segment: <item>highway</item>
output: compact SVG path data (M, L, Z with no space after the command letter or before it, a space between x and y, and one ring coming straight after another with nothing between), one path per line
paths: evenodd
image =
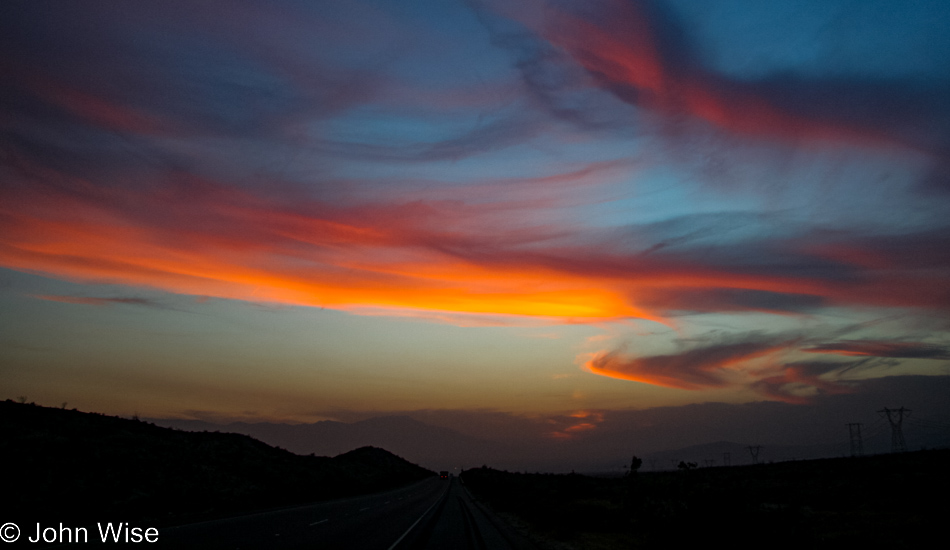
M304 549L429 550L447 549L460 550L529 550L533 548L528 541L507 529L504 524L473 500L457 478L446 480L433 478L399 489L381 493L180 526L161 528L158 543L148 545L169 548L193 548L238 550L261 549Z

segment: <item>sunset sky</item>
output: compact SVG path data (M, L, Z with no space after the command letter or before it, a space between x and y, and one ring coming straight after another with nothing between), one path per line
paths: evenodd
M160 2L7 0L0 4L0 380L6 397L120 415L308 422L362 413L445 409L560 418L554 437L595 429L606 411L718 402L780 401L804 407L825 396L860 392L869 379L950 375L950 2L879 0L646 0L164 1Z

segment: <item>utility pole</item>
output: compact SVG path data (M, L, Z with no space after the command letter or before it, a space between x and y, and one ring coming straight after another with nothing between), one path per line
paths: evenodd
M892 429L892 444L891 453L906 452L906 443L902 431L902 423L906 412L908 417L911 410L902 407L898 409L892 409L884 408L878 412L882 417L886 417L890 424Z
M729 452L724 452L722 453L723 457L723 466L727 466L725 467L731 466L731 453Z
M749 446L747 447L752 457L752 464L758 464L758 459L759 453L762 447L761 445L756 445L754 446Z
M851 456L854 457L863 455L863 444L861 432L861 423L848 423L850 442Z

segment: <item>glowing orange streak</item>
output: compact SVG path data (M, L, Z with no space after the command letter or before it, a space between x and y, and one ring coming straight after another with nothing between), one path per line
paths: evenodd
M644 363L651 358L637 358L627 361L622 360L613 352L601 351L583 365L591 373L613 378L644 383L652 385L677 389L695 390L721 386L721 384L711 382L694 383L683 379L691 376L690 372L682 372L684 365L674 363L664 369L669 372L662 373L656 372L657 368L653 367L654 371L636 370L647 368ZM751 350L717 361L712 361L697 367L691 365L685 366L686 370L692 368L705 374L739 366L743 363L787 349L788 343L759 349Z
M343 274L333 272L338 266L319 266L309 273L295 271L269 257L248 257L245 250L232 259L226 251L180 250L154 244L146 231L126 227L120 232L108 225L32 221L25 233L59 238L55 241L0 248L0 262L13 267L51 272L82 279L104 279L130 284L144 284L180 293L344 308L363 305L475 313L493 313L560 318L606 318L639 316L640 311L624 302L616 293L581 283L577 277L547 285L534 273L492 273L470 265L452 280L387 274L384 270L356 270ZM250 259L262 265L257 268L245 267ZM451 269L462 270L467 266L453 265ZM245 266L235 264L243 259Z
M182 235L192 248L178 249L170 239L128 224L51 221L22 218L10 234L20 234L19 243L1 251L0 262L13 267L57 273L76 278L116 280L128 284L145 284L174 292L307 305L331 306L346 309L362 306L420 309L450 312L503 314L557 318L596 319L634 317L666 322L659 314L635 306L637 287L700 288L739 288L838 296L845 292L826 283L769 277L742 276L711 271L689 275L682 272L689 267L661 268L657 273L608 276L582 272L574 273L537 265L481 265L452 259L431 251L409 250L395 246L351 246L360 242L378 243L382 239L379 230L316 220L310 226L333 229L328 236L332 251L320 237L307 240L324 246L298 256L306 267L293 268L281 250L270 250L265 242L243 241L210 235ZM352 244L347 248L339 248L341 240Z
M591 430L597 428L596 424L588 423L583 423L575 425L569 427L564 430L566 432L574 432Z
M657 311L664 309L638 307L637 292L657 289L730 288L816 295L844 302L914 304L921 300L914 289L889 292L889 280L846 285L791 277L744 275L670 261L625 257L568 247L545 249L528 246L529 252L518 254L517 238L514 246L480 226L479 209L463 209L464 221L474 226L475 233L432 231L430 228L453 214L419 202L390 208L378 206L329 213L338 218L348 217L352 222L319 217L326 207L303 205L299 212L250 194L199 181L187 191L198 198L179 197L180 189L174 186L157 190L107 190L79 181L80 194L14 193L0 205L0 223L3 225L0 264L85 280L108 280L134 285L146 285L184 294L354 309L363 308L532 316L559 320L596 321L604 319L647 318L661 323L668 323ZM139 218L122 210L128 203L144 206L143 210L170 212L159 218ZM304 206L316 212L304 214Z
M591 373L611 378L637 382L669 388L690 390L703 389L704 386L683 382L671 376L667 377L640 375L619 372L611 370L607 367L598 367L592 360L585 363L584 367Z

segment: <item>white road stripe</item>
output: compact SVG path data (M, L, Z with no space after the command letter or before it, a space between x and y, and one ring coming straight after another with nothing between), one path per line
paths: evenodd
M412 530L428 513L437 503L441 501L443 497L448 490L448 487L446 487L441 496L431 505L403 534L386 550L393 550Z

